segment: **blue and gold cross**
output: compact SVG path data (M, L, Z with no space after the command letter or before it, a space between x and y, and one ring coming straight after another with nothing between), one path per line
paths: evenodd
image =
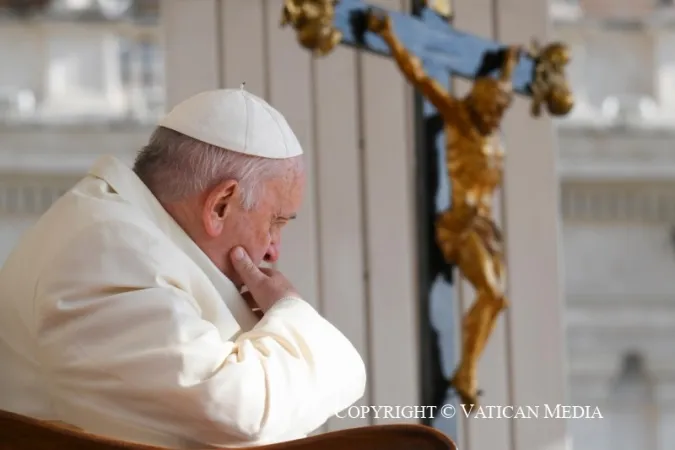
M466 404L473 404L479 391L475 385L475 365L493 326L495 316L506 306L505 294L492 286L497 275L490 273L504 266L501 234L491 218L491 200L481 200L492 194L501 177L501 149L496 143L501 120L513 93L532 98L532 116L540 116L543 109L556 116L567 114L573 106L573 98L565 77L565 67L570 60L565 44L553 43L524 53L519 46L507 46L495 41L463 32L450 25L450 2L439 0L417 0L411 14L385 10L358 0L286 0L282 14L281 26L291 25L296 31L299 44L318 57L328 55L338 44L393 58L404 75L417 88L419 117L417 163L418 193L417 198L419 238L423 252L420 256L420 300L423 317L427 316L433 292L432 285L439 282L439 275L446 275L443 283L452 284L448 264L474 271L486 270L474 276L475 290L487 293L471 318L466 316L464 324L469 338L462 354L467 357L450 383ZM443 402L448 383L438 361L438 339L427 322L422 340L423 352L431 362L425 371L424 398L438 405ZM449 90L450 75L476 81L470 95L464 99L454 99ZM435 200L444 178L456 195L451 196L456 205L438 205ZM440 173L441 163L453 168L454 176ZM467 235L473 239L471 249L464 242ZM454 138L448 142L445 134L448 130ZM442 214L446 219L436 222Z

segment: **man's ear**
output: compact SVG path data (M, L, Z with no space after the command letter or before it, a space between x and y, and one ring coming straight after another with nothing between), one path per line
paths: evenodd
M239 197L239 186L237 180L227 180L212 188L205 198L203 209L203 220L206 233L212 237L216 237L222 232L224 224L224 220L231 211L233 206Z

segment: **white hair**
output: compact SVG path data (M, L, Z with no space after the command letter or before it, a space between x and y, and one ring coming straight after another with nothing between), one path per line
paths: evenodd
M291 170L295 176L302 170L302 156L282 160L257 157L234 152L202 142L165 127L158 127L150 137L148 145L141 150L136 158L133 170L158 199L161 203L171 203L205 191L226 180L237 180L242 193L242 206L248 210L254 208L263 194L265 181L286 175Z

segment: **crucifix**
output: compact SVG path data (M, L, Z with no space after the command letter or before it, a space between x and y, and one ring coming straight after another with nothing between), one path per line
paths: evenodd
M436 136L426 136L428 147L443 153L451 190L451 206L435 214L433 236L439 253L447 264L458 267L459 271L474 287L477 297L462 321L462 350L459 364L448 382L464 404L478 404L477 364L500 314L508 305L505 286L506 274L502 234L493 217L492 204L494 194L501 184L504 152L499 140L499 128L515 94L532 97L532 116L540 116L545 108L553 116L565 115L572 109L574 101L565 76L565 67L569 61L568 49L561 43L553 43L541 48L535 43L529 51L520 46L509 46L457 30L449 24L449 1L422 0L417 2L414 13L410 15L371 6L359 0L285 0L280 25L291 25L296 31L299 44L318 57L327 56L338 45L345 45L391 58L405 78L425 100L423 113L426 118L437 117L441 123ZM473 87L464 98L456 98L449 90L450 74L473 80Z

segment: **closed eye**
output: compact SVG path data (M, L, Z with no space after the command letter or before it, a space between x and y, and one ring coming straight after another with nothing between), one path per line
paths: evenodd
M293 214L289 216L277 216L276 221L279 222L288 222L288 221L296 219L297 215L295 214Z

